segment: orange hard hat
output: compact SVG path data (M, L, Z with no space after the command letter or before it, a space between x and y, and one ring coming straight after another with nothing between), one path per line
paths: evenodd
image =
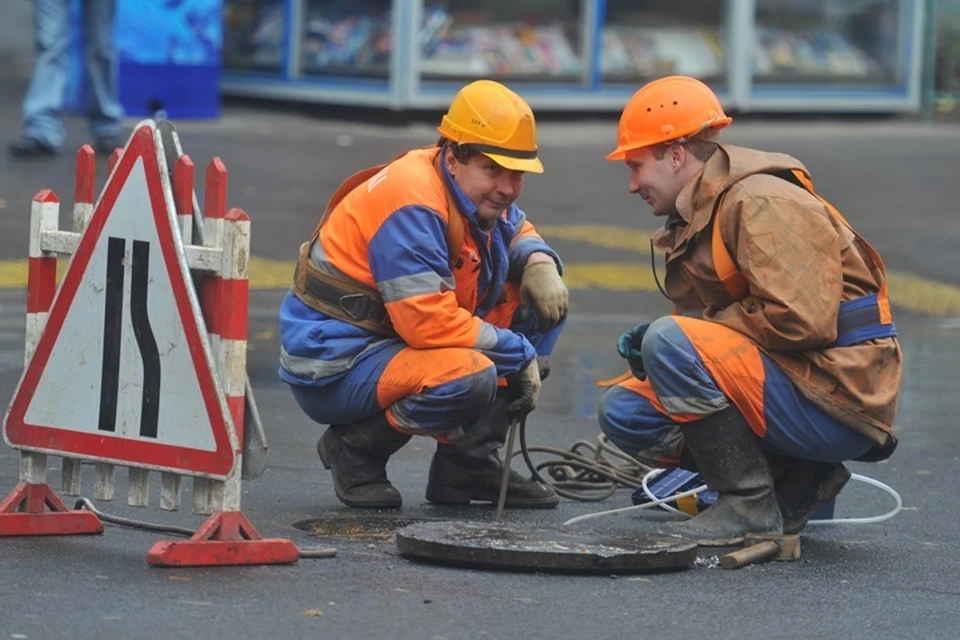
M500 83L489 80L477 80L463 87L454 98L438 129L441 136L460 145L464 150L481 152L505 169L543 173L543 167L537 156L536 129L534 115L528 104L517 94Z
M733 122L724 112L719 100L712 90L699 80L686 76L669 76L651 82L639 89L629 100L623 110L619 124L617 146L615 150L606 156L608 160L623 160L629 151L687 137L709 128L720 130Z

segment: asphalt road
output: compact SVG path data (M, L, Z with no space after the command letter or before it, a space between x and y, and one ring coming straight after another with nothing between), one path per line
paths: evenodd
M294 525L310 519L332 520L346 515L313 451L321 429L302 415L277 377L276 308L284 291L265 277L251 295L249 372L269 436L270 466L263 478L243 484L243 510L263 535L337 547L336 559L302 560L294 566L164 570L148 567L145 553L155 541L172 537L111 526L94 537L12 538L0 540L0 638L242 637L316 638L610 638L667 635L680 638L955 638L960 609L956 474L960 453L955 424L960 407L954 370L960 347L960 311L950 302L960 286L956 257L960 127L899 121L769 121L741 119L729 131L730 142L790 153L807 163L819 187L875 245L899 280L893 296L907 364L898 426L902 445L887 464L850 466L897 489L905 507L894 519L876 524L808 527L801 561L756 566L734 572L706 566L716 551L702 550L703 565L677 573L606 577L521 574L426 566L397 557L393 541L313 536ZM645 273L645 247L629 244L657 226L642 202L626 193L626 170L601 159L615 137L613 119L545 122L540 128L546 175L529 177L521 203L568 263L585 275L572 291L572 314L529 430L531 443L564 447L597 434L595 380L620 373L615 337L633 323L669 312L668 303L631 275ZM298 245L314 226L323 200L345 174L436 138L432 126L422 121L381 123L270 110L252 105L230 105L216 123L178 123L186 149L200 169L216 154L230 169L230 205L244 208L253 220L253 253L265 271L288 267ZM49 162L15 163L0 154L0 398L11 398L22 370L24 322L23 262L26 258L30 197L41 188L53 188L65 203L60 224L68 225L73 180L72 158L67 154ZM491 521L489 507L453 510L432 507L422 498L433 444L417 438L391 460L388 474L404 495L403 521L433 518ZM506 521L521 527L556 526L574 516L629 504L628 490L598 505L564 500L556 511L508 511ZM157 509L158 482L151 487L151 508L125 507L125 474L119 473L117 501L97 503L109 513L194 528L204 520L187 512L166 513ZM890 511L894 500L873 487L855 482L837 500L837 517L869 516ZM593 520L575 529L625 535L653 532L666 515L634 514ZM0 496L12 490L18 479L18 453L0 444ZM12 138L16 129L16 102L6 90L0 104L0 120ZM83 121L70 121L70 149L85 142ZM50 458L50 483L59 487L59 459ZM84 495L92 496L93 470L84 468Z

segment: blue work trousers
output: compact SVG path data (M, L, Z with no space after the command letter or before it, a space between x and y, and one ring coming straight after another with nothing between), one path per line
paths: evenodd
M837 462L857 458L875 446L870 439L837 421L804 396L775 363L744 336L718 324L696 319L671 316L659 319L651 325L643 339L642 352L647 379L642 381L627 375L605 392L600 402L599 420L602 431L622 450L653 467L673 467L679 462L683 447L683 425L712 415L734 404L759 437L763 450L792 457L824 462Z
M414 350L398 339L384 340L380 348L367 350L357 357L350 371L339 381L320 387L290 386L296 401L310 418L321 424L348 424L365 420L385 410L390 423L402 432L451 440L461 437L479 419L494 400L498 384L496 369L492 362L476 350L461 348ZM534 320L514 320L510 329L527 337L536 350L541 361L548 358L563 328L564 322L543 333L537 331Z

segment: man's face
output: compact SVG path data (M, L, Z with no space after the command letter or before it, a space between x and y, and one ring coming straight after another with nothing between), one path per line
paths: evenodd
M458 161L449 147L445 155L446 166L451 175L467 197L477 208L477 222L491 224L511 204L519 197L523 187L524 172L505 169L483 154L478 153L471 155L465 163Z
M627 153L625 161L630 173L629 191L642 197L651 207L654 216L666 216L676 212L676 199L687 181L683 172L685 149L680 145L674 145L667 148L667 152L662 159L657 159L650 147L633 150Z

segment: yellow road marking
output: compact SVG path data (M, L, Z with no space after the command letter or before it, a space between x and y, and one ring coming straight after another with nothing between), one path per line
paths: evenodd
M538 232L548 240L562 240L582 243L609 249L618 249L638 253L649 256L649 249L651 234L630 228L610 225L581 225L537 225Z
M592 289L621 292L657 291L648 262L650 233L624 227L609 225L541 225L538 229L548 240L573 242L645 256L634 261L610 262L566 262L564 278L570 288L576 290ZM890 271L888 275L891 297L896 307L929 316L942 317L960 316L960 287L904 273ZM253 256L250 262L250 287L255 290L284 289L290 286L294 265L293 261L277 261ZM0 261L0 289L24 289L27 281L27 260ZM60 272L65 266L67 260L60 260Z

